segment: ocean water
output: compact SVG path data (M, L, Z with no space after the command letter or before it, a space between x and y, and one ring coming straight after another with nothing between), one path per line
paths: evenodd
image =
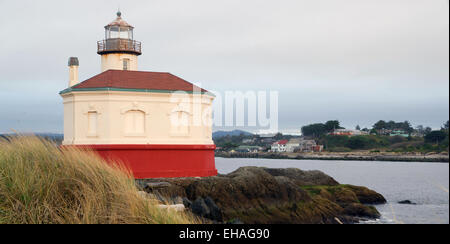
M272 159L230 158L216 158L216 167L220 173L225 174L233 171L243 166L254 166L276 168L298 168L304 170L319 170L331 176L340 183L365 186L382 194L387 199L387 204L375 205L382 216L379 220L365 222L369 223L396 224L449 224L449 163L395 162L357 161L336 161ZM397 204L403 200L411 200L416 205Z

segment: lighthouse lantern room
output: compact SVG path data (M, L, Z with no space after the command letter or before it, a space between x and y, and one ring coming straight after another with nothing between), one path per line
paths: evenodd
M75 57L69 58L69 87L60 92L64 106L64 146L72 146L92 149L109 162L120 162L130 169L136 178L187 177L199 177L216 175L214 156L215 145L212 140L212 110L213 94L174 75L164 72L147 72L138 70L138 56L142 54L141 43L134 40L134 27L122 19L122 15L118 11L116 19L105 27L105 39L97 43L97 52L101 57L101 73L81 82L78 79L79 60Z
M116 20L105 26L105 39L97 42L97 53L102 56L102 71L105 71L109 69L130 70L137 70L137 56L142 55L141 47L141 43L133 39L133 29L135 28L122 19L121 12L118 11Z

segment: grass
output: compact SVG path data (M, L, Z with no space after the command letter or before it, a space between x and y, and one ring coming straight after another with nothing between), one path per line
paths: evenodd
M177 212L157 207L158 202L153 199L147 199L140 195L130 172L116 164L109 165L94 153L74 148L59 148L51 142L35 137L18 136L0 140L0 224L8 223L27 224L156 224L200 223L198 219L186 212Z

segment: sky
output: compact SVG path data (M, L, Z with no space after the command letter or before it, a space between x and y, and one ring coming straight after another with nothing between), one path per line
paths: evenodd
M139 57L139 70L169 72L214 91L279 91L279 130L286 132L296 132L302 125L336 119L346 128L370 127L378 120L410 121L414 125L423 125L438 129L449 117L449 0L276 0L267 1L253 0L166 0L88 1L28 0L14 1L0 0L0 133L15 131L24 132L50 132L61 133L63 129L63 105L58 92L66 88L68 83L67 59L74 55L80 59L80 81L100 73L100 57L96 52L96 42L104 37L104 26L113 20L119 7L125 20L135 26L134 37L143 43L143 55Z

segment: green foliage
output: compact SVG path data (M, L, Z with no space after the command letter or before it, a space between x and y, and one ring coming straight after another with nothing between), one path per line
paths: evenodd
M373 125L373 129L378 130L386 129L389 130L394 130L399 129L404 131L409 134L413 132L414 130L411 125L409 121L399 122L392 121L386 122L383 120L381 120L379 121Z
M330 152L350 152L353 150L347 147L334 147L327 150Z
M327 121L324 125L323 123L318 123L312 124L305 126L302 127L302 133L304 136L308 136L318 138L326 134L327 133L331 132L336 129L342 129L344 128L340 126L340 122L337 120L329 120L331 121Z
M319 137L322 135L326 134L327 132L325 125L321 123L315 123L317 124L306 125L308 126L303 126L301 130L302 130L302 134L305 136Z
M441 127L441 131L442 129L443 131L448 133L449 131L449 120L447 120L444 124L442 128Z
M378 130L385 129L386 127L386 122L383 120L381 120L379 121L373 125L373 129Z
M401 136L390 136L392 137L388 137L389 143L392 144L400 143L406 141L407 139Z
M160 201L148 195L144 196L139 191L130 171L118 162L106 162L93 152L73 147L59 148L52 142L36 137L29 137L18 136L0 140L0 224L179 224L198 223L190 214L164 210L159 207Z
M335 151L333 152L344 151L348 151L345 149L350 149L359 150L364 149L383 148L391 144L389 141L389 137L385 136L370 135L362 136L355 136L351 137L347 136L336 136L328 135L322 137L319 141L319 143L325 145L325 149L329 151Z
M448 136L448 134L443 131L433 131L431 132L425 136L425 141L429 143L434 143L438 144L444 141Z
M349 139L349 137L347 136L336 136L328 135L323 137L319 140L319 144L321 144L325 145L326 149L330 149L338 147L344 147L347 143Z
M283 134L281 133L277 133L274 137L275 140L282 140L283 138Z
M241 145L242 144L242 140L245 139L257 138L260 136L254 135L249 135L241 134L237 136L231 136L229 135L213 139L217 147L221 147L227 150L235 148Z
M225 149L223 150L229 150L235 148L239 146L240 145L232 142L225 142L224 145L221 146Z
M340 126L340 122L337 120L330 120L325 123L325 128L326 132L331 132L336 129L340 129L344 128Z
M352 149L367 149L369 146L369 142L368 138L367 138L363 136L354 136L356 137L351 137L347 143L346 146Z

